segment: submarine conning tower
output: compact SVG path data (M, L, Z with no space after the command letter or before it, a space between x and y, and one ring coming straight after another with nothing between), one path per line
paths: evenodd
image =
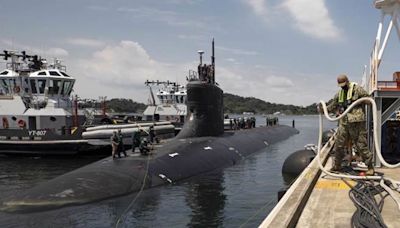
M187 106L188 112L184 126L177 136L179 139L185 138L209 136L218 136L224 133L223 99L223 92L215 82L215 67L214 44L214 39L212 42L212 48L211 65L203 64L202 57L205 51L199 50L198 52L200 56L200 61L197 72L193 71L189 71L189 74L187 88Z

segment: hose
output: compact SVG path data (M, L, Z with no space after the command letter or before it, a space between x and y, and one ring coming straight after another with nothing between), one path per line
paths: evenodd
M378 142L378 135L376 129L378 129L377 116L377 109L375 101L371 98L367 97L364 97L359 99L352 104L339 116L335 118L329 117L325 101L320 101L323 108L323 112L326 118L331 121L336 121L342 118L353 108L361 103L365 102L370 103L372 107L373 125L373 133L375 150L379 160L385 166L389 168L395 168L400 167L400 163L395 164L393 165L386 162L383 157L381 153L380 147L377 142ZM396 191L400 191L400 182L394 180L390 178L386 178L383 176L358 176L352 175L338 174L330 172L323 167L320 156L322 141L322 136L323 122L322 113L320 113L319 118L319 131L318 148L317 159L319 167L325 174L338 178L346 178L356 180L373 180L380 181L381 186L386 189L390 189L386 184L385 186L384 180L389 182L392 184L392 188L396 190ZM390 195L397 204L400 211L400 201L393 191L387 191Z
M324 101L320 101L323 107L324 114L327 119L331 121L336 121L342 118L354 107L364 102L370 103L372 107L373 125L373 129L374 129L373 133L375 150L378 157L381 163L386 167L391 168L395 168L400 167L400 163L394 164L390 164L385 161L381 153L380 145L378 145L378 134L376 130L379 127L377 121L377 109L375 101L371 98L369 97L365 97L361 98L356 101L346 109L344 113L343 113L339 116L335 118L331 118L328 114L328 113L325 102ZM319 131L322 131L321 127Z

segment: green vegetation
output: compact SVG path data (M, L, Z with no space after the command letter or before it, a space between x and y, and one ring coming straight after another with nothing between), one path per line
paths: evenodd
M244 112L252 112L255 114L272 114L278 112L289 115L317 114L316 103L305 107L291 105L277 104L268 102L252 97L243 97L227 93L224 93L224 113L232 113L241 114ZM145 109L147 105L133 101L132 99L114 98L116 99L107 100L106 103L107 110L112 112L119 113L142 113ZM97 101L90 100L86 100L79 105L82 107L93 107L102 108L101 104Z
M252 97L243 97L227 93L224 93L224 113L234 113L241 114L244 112L252 112L256 114L272 114L278 112L289 115L317 114L316 104L313 104L306 107L290 105L278 104L268 102Z
M124 99L120 98L118 99L113 99L106 101L106 105L107 109L112 110L117 113L142 113L145 109L147 106L146 104L134 102L132 99Z

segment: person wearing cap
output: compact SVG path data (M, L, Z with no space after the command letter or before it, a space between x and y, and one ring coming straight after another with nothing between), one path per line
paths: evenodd
M367 145L367 141L366 120L364 110L366 106L361 104L356 106L341 119L340 118L334 148L334 164L331 171L340 171L342 168L341 164L345 154L345 148L347 147L347 143L350 141L355 149L355 151L361 158L364 164L360 165L367 169L368 169L367 174L373 174L372 158L372 154ZM337 77L337 83L340 88L333 98L328 104L327 108L329 113L335 111L337 116L341 114L354 102L358 99L364 97L368 97L369 95L362 87L353 82L349 82L347 75L342 74Z
M121 157L121 153L125 154L124 155L124 157L127 157L126 150L125 152L125 147L123 143L123 135L121 129L118 129L118 148L117 150L119 159Z
M114 159L117 153L119 144L119 138L116 131L113 131L113 133L111 137L112 154L113 159Z

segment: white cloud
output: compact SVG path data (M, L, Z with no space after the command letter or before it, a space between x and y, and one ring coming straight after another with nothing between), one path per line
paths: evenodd
M264 17L264 19L267 19L268 13L267 7L265 1L266 0L243 0L244 3L248 4L257 15Z
M90 97L95 98L101 95L106 95L109 97L119 97L130 98L136 101L146 101L149 94L148 90L143 83L147 80L166 80L184 82L186 74L188 68L185 64L179 65L158 62L151 58L144 48L138 42L128 41L121 41L118 45L108 46L96 52L89 58L85 59L81 59L74 63L74 70L77 74L76 92L83 97Z
M80 38L70 38L66 40L67 43L80 46L89 47L100 47L105 46L105 42L96 39Z
M68 51L64 50L66 49L60 48L48 48L50 49L46 49L44 52L46 56L59 57L64 57L69 55Z
M332 39L338 39L340 36L340 31L335 25L333 21L330 17L329 12L325 4L325 0L286 0L282 5L292 16L295 22L294 28L296 28L308 35L321 39L331 40Z
M277 20L276 18L286 17L288 12L294 21L294 28L310 36L324 40L332 40L339 39L341 34L340 30L335 25L330 16L324 0L284 0L284 2L279 5L273 6L267 6L267 0L243 0L243 3L247 4L257 16L261 17L264 22L271 24ZM270 8L274 8L273 12Z
M177 38L184 40L205 40L208 39L204 36L198 35L192 35L180 34L176 36L179 37Z
M251 56L260 54L259 53L255 51L251 51L239 49L225 47L223 46L216 46L215 48L218 50L220 50L232 53L232 54L241 55L246 55Z
M276 88L289 88L294 86L293 82L288 78L285 77L272 75L273 76L268 76L264 81L267 85Z
M125 7L121 7L116 10L122 13L129 13L132 17L136 18L142 18L148 20L165 23L170 26L179 27L194 27L204 29L209 29L209 25L200 20L194 20L186 18L180 15L173 11L169 11L146 7L132 8ZM206 18L201 19L205 20Z

